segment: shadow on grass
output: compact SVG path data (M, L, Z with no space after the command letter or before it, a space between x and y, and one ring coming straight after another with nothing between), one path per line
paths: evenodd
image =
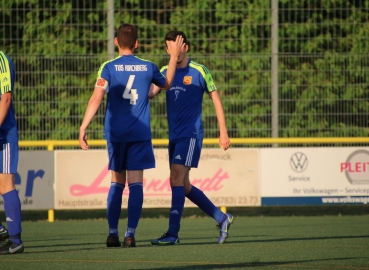
M359 236L341 236L321 237L317 237L297 238L287 238L273 239L253 240L235 240L235 238L231 239L229 237L227 241L225 244L246 243L254 243L275 242L296 241L306 241L323 240L346 239L365 238L369 238L369 235L363 235ZM218 246L218 243L214 242L215 243L203 242L194 242L185 243L181 242L181 245L202 245L217 244ZM186 238L185 241L187 242L188 240L195 239L193 240L200 239L201 238Z
M281 242L294 241L307 241L324 240L347 239L365 238L369 238L369 235L362 235L360 236L343 236L321 237L295 238L266 239L258 240L234 240L237 238L229 239L222 245L253 243ZM185 240L182 239L180 245L184 246L209 245L219 245L217 242L217 238L204 238L185 238ZM78 246L99 245L105 248L105 239L103 238L98 242L81 243L69 244L57 244L47 245L49 247L59 247ZM136 239L136 243L138 244L137 248L143 247L147 247L152 246L156 248L162 248L169 247L172 245L164 246L153 246L150 241L153 239ZM24 243L31 242L43 242L71 240L76 240L76 238L51 239L39 239L35 240L29 239ZM193 242L190 240L198 240L200 239L213 239L210 243L209 241L203 242ZM45 245L33 245L29 248L44 248Z
M90 242L86 243L80 243L62 244L58 244L40 245L33 245L27 248L30 249L46 248L65 247L70 247L74 246L77 247L82 246L84 247L83 250L85 250L85 247L91 246L96 246L98 245L100 249L103 247L105 248L105 243L99 242L95 242L93 243ZM25 246L27 247L27 245L25 242ZM87 250L92 248L86 248ZM45 252L49 252L51 251L47 251Z
M200 263L196 264L190 263L186 264L188 265L180 266L177 264L174 266L152 268L155 269L163 269L167 270L176 269L176 270L189 269L193 270L196 269L228 269L237 268L260 267L284 266L289 268L294 265L298 268L303 268L302 263L319 262L331 261L335 261L342 260L340 261L358 259L360 258L349 257L347 258L335 258L327 259L305 260L282 261L266 262L260 262L254 261L256 262L234 263L211 263L213 264ZM144 270L144 268L141 269Z

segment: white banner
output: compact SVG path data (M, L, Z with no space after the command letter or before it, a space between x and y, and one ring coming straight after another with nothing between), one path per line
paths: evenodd
M190 174L191 183L200 189L218 206L260 206L259 179L259 149L230 149L226 151L219 149L203 149L198 169L191 169ZM107 169L108 158L106 150L91 150L87 151L77 150L75 151L55 151L55 209L93 209L106 208L107 195L110 185L110 173ZM144 207L148 208L171 207L171 191L169 181L169 168L167 150L163 149L155 149L156 169L144 170ZM122 207L126 209L128 201L128 187L126 186L123 195ZM186 206L195 207L192 203L186 200Z
M54 178L54 153L47 151L20 151L19 156L18 173L14 176L15 185L19 195L22 206L21 205L22 210L35 210L54 209L54 192L53 188ZM0 195L0 205L3 205L3 199Z
M365 203L369 202L369 148L364 148L345 147L341 148L285 148L261 149L261 193L263 205L304 204Z

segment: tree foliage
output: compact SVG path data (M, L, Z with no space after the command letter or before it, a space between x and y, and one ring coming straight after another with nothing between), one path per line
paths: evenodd
M307 0L295 1L279 0L279 61L278 65L279 101L279 137L368 136L369 82L369 0ZM107 23L106 0L79 1L6 0L0 13L3 37L2 49L14 59L17 71L17 88L15 98L21 139L76 139L84 112L93 87L99 65L107 59ZM168 58L165 52L163 39L166 33L174 28L184 31L190 40L190 57L209 68L221 95L231 137L271 137L271 9L269 0L160 0L156 1L136 0L115 1L114 27L126 22L139 26L139 48L137 56L151 60L159 66L167 64ZM153 134L155 138L167 138L164 95L160 95L151 101ZM216 116L211 100L204 96L203 118L207 137L218 137ZM104 110L104 105L90 127L90 138L101 139Z

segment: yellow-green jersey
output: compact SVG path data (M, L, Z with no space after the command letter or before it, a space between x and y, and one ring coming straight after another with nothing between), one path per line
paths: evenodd
M10 92L13 94L14 92L15 70L14 65L11 59L4 52L0 51L0 98L1 100L3 95ZM18 132L14 109L13 102L11 102L9 110L6 117L4 121L0 127L0 142L10 142L18 140Z

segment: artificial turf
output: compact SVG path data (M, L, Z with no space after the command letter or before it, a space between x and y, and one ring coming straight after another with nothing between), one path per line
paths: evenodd
M200 217L182 219L180 235L181 244L173 246L151 246L150 240L158 237L167 230L168 220L164 218L144 218L140 220L136 236L137 247L129 249L117 248L106 248L107 224L106 219L76 220L61 220L51 223L44 221L23 221L23 238L25 249L23 254L6 255L0 256L0 269L139 269L369 269L369 215L343 216L312 216L252 217L236 216L234 224L230 228L230 236L225 244L216 244L219 233L216 229L216 222L210 218ZM127 220L120 219L120 231L123 236Z

